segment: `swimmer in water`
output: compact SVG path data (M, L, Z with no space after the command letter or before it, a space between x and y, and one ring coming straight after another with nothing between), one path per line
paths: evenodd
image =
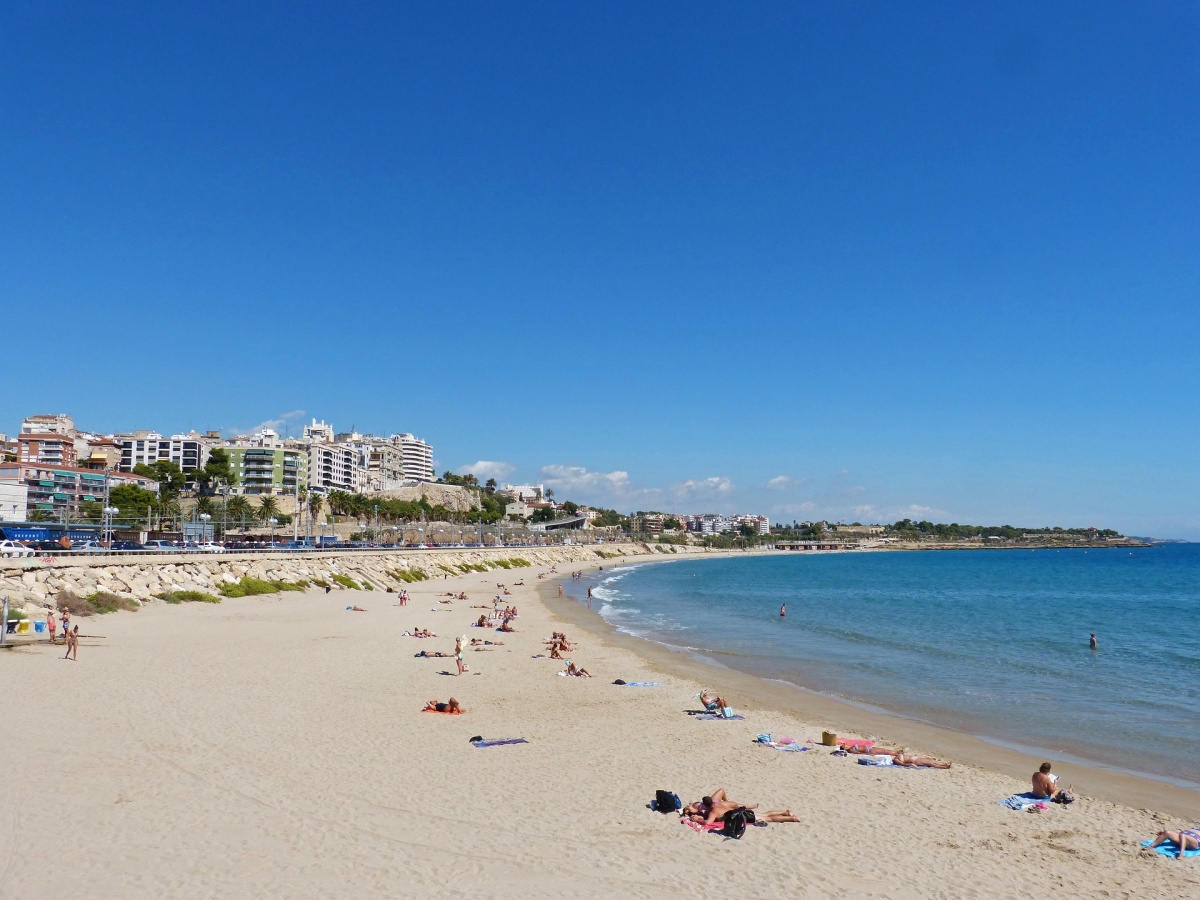
M1098 648L1098 643L1097 638L1095 633L1091 633L1090 638L1090 649L1095 652Z
M780 617L786 617L786 604L782 604L779 613Z

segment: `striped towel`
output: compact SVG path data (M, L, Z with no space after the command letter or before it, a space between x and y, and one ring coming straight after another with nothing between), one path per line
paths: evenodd
M527 739L523 738L508 738L506 739L489 739L472 742L472 745L478 748L483 747L490 747L514 744L528 743Z

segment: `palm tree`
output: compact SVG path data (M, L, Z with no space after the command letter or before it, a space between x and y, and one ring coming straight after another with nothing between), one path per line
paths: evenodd
M247 517L252 517L254 513L250 503L245 496L237 495L230 499L227 504L226 510L228 515L234 519L240 519L244 530Z
M207 495L202 495L197 498L194 509L196 515L204 513L211 515L213 510L213 503L211 497Z
M279 514L278 504L273 495L266 495L261 498L257 514L260 521L267 524L271 518L276 518Z
M310 523L316 522L323 506L325 501L323 496L317 493L309 493L307 499L307 503L310 519Z
M157 508L159 516L159 528L162 529L162 524L163 520L173 520L181 517L181 507L177 499L172 497L158 501Z

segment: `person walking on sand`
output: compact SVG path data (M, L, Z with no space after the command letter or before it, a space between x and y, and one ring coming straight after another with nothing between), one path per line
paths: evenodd
M1090 638L1090 650L1094 651L1098 650L1098 643L1097 638L1095 633L1091 633Z
M77 661L78 635L79 626L75 625L72 631L64 633L67 647L66 653L63 658Z

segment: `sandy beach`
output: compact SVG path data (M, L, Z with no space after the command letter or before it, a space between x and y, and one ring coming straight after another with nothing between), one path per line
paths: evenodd
M63 661L63 648L41 645L0 654L5 700L0 742L6 773L0 829L0 896L28 898L476 896L682 897L730 892L749 897L1178 897L1200 895L1200 859L1139 858L1137 845L1160 828L1194 824L1200 810L1195 793L1100 769L1055 766L1081 799L1034 815L1005 809L996 801L1026 789L1038 759L699 663L681 654L615 634L580 604L558 598L544 567L466 575L411 585L407 607L385 592L319 591L145 608L86 620L78 662ZM796 812L802 822L749 829L740 842L694 831L646 807L661 787L688 801L723 787L737 801ZM753 745L757 733L818 741L825 727L955 760L951 771L874 769L821 748L789 754ZM470 626L498 592L497 581L507 583L520 613L514 635ZM744 721L698 721L688 715L702 686L728 696ZM581 645L569 656L595 677L558 677L563 664L545 657L542 639L559 629ZM458 677L451 658L416 658L421 650L451 652L456 635L505 642L487 652L466 652L470 672ZM468 711L460 716L421 713L425 700L455 696ZM476 748L468 740L525 737L529 743ZM437 639L404 637L418 626L437 632ZM615 687L617 680L661 682L655 687ZM439 602L463 590L470 599Z

